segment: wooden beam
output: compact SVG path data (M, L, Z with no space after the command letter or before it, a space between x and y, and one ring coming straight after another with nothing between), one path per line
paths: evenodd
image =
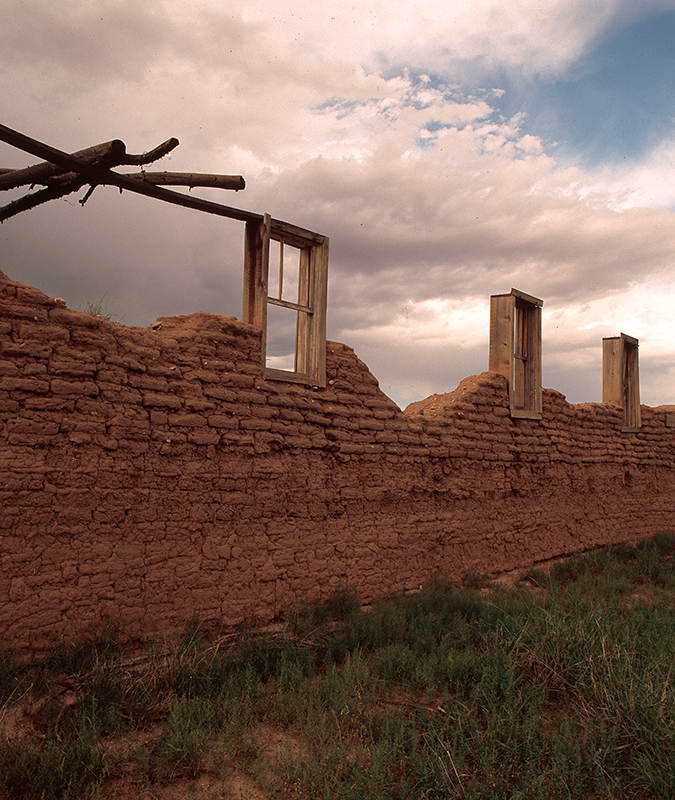
M126 177L156 185L167 185L195 187L195 186L217 188L237 191L245 189L246 184L244 178L238 175L224 175L193 173L155 172L146 172L126 174Z
M83 175L91 185L110 185L177 205L220 216L258 224L263 223L263 215L243 210L173 191L108 170L99 169L78 158L31 138L0 123L0 140L44 160L62 167L64 172L75 172ZM285 236L297 236L319 244L323 243L326 239L323 235L277 219L271 219L271 225ZM178 140L170 139L166 144L173 143L178 144ZM148 154L156 153L157 148Z
M54 163L47 163L43 162L23 169L9 170L0 176L0 190L7 190L26 185L41 184L46 184L50 177L61 174L68 170ZM97 164L103 167L108 167L118 165L126 153L126 145L120 140L113 140L77 152L72 154L72 158L81 160L89 164Z
M148 184L108 170L99 169L78 158L31 138L0 124L0 140L61 167L66 171L80 172L92 185L110 185L177 205L242 221L262 221L262 215L223 205L169 190L159 186Z

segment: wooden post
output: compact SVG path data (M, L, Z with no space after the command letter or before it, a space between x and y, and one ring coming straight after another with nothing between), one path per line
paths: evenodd
M622 333L617 337L607 337L602 339L603 357L602 402L620 407L624 409L623 431L637 431L641 425L640 395L639 380L639 357L638 352L639 340Z
M505 375L509 383L509 399L511 416L515 418L541 419L542 407L542 300L514 289L508 294L490 296L490 317L489 370Z
M247 221L245 229L243 307L242 320L262 331L261 352L262 369L265 370L266 352L267 308L268 286L269 254L271 226L271 219L269 214L265 214L261 221L255 220Z
M309 322L312 329L309 338L309 351L310 375L314 384L322 388L326 387L326 324L329 238L325 238L321 244L312 246L310 253L310 273L311 283L309 288L310 294L313 298L313 306L314 312Z
M510 382L511 378L511 364L514 345L514 316L515 306L511 295L495 295L490 297L490 326L489 349L489 370L503 374Z

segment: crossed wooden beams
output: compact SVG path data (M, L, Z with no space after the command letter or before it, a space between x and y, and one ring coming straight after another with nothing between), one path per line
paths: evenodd
M26 210L76 191L89 183L89 189L80 201L83 206L97 185L112 185L174 203L225 216L248 221L261 216L161 188L170 185L212 187L237 191L246 188L242 176L193 173L150 172L144 171L124 174L111 171L114 166L141 166L152 163L172 151L180 143L174 137L150 151L137 155L127 153L125 143L117 139L70 154L65 153L0 125L0 140L46 160L40 163L23 169L0 169L0 191L25 186L41 185L46 188L28 194L0 208L0 222Z

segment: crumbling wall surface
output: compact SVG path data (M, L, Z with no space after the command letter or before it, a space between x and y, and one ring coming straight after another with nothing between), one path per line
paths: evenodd
M644 536L675 525L675 432L672 408L645 408L640 433L621 433L621 410L600 404L570 405L559 392L545 391L542 421L510 420L505 379L492 372L465 379L453 393L428 398L400 412L350 347L329 342L326 390L263 380L260 364L260 332L236 320L203 313L160 321L147 329L127 327L73 311L39 291L0 277L0 643L40 649L52 641L114 623L131 635L171 629L197 613L205 623L233 625L252 612L261 621L272 619L302 594L318 598L340 579L354 585L366 602L382 592L414 588L439 571L457 578L471 569L492 574L597 545Z

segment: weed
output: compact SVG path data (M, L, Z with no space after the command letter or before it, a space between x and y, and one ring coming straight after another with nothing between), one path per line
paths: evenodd
M112 311L106 310L105 303L106 293L97 301L93 301L88 298L85 298L85 308L84 313L97 317L109 322L120 321L125 317L121 317L115 313L116 304Z
M12 649L0 652L0 707L10 702L14 696L22 681L22 677L24 672L19 665L16 652Z
M181 700L172 704L168 716L164 722L161 734L155 742L151 754L151 778L164 784L179 777L194 778L199 772L208 755L207 749L208 709L203 703Z
M71 676L87 674L95 665L118 657L121 651L119 632L115 627L108 626L100 634L85 636L72 642L65 641L55 644L50 650L45 664L46 672L54 674L61 673Z
M356 592L340 584L322 603L301 602L288 612L283 631L262 631L252 619L231 636L213 638L193 619L174 640L149 642L142 653L129 654L114 631L53 648L45 660L20 666L12 652L0 657L0 680L5 718L28 720L23 728L7 725L0 749L0 796L10 798L112 796L119 775L138 788L138 796L167 792L153 785L193 779L205 772L227 778L236 773L273 796L301 798L482 798L675 797L672 754L675 750L675 624L674 535L663 533L634 547L611 547L568 559L547 572L531 570L512 589L486 588L480 575L459 585L438 577L416 593L378 599L368 611L361 609Z
M0 785L3 797L24 800L35 798L78 798L93 783L102 779L106 772L105 756L96 731L84 726L61 739L32 737L27 740L7 740L0 750Z

